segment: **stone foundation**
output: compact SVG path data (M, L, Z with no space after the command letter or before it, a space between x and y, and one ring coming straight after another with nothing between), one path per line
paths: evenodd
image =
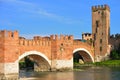
M0 80L18 80L18 79L19 75L18 77L19 71L18 63L0 63Z
M111 59L110 58L109 56L111 55L107 54L104 56L96 56L95 58L95 62L99 62L107 60Z
M17 74L0 74L0 80L19 80L19 75Z
M50 71L50 66L45 64L43 64L39 66L35 64L34 65L34 71L38 72L39 71Z
M42 64L39 66L38 67L35 63L34 67L34 70L38 72L39 71L57 71L61 70L59 71L67 70L65 71L69 70L73 70L73 60L72 59L70 60L52 60L52 63L50 60L51 64L51 67L46 64Z
M18 63L0 63L0 73L3 74L9 74L14 73L12 74L17 73L19 72L19 68Z
M53 60L55 61L51 61L53 62L52 65L52 69L61 70L61 71L66 70L73 70L73 60Z

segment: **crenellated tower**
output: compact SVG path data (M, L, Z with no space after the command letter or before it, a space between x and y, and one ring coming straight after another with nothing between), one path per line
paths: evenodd
M92 9L92 30L93 44L94 48L95 58L96 61L100 61L104 59L105 59L105 57L108 53L109 38L110 32L110 9L108 5L99 5L97 6L93 6Z
M12 31L1 30L0 33L0 71L1 75L4 75L5 76L10 73L17 73L18 69L18 64L16 64L14 63L18 57L19 56L18 45L18 36L19 36L17 31L12 32ZM18 74L15 74L16 78L18 77Z

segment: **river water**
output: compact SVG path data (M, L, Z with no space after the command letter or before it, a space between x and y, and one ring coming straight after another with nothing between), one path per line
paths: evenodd
M27 71L23 70L23 72L21 69L20 74L20 80L120 80L120 67L111 67L113 68L107 67L84 67L86 68L81 68L74 71L66 72L67 71L63 72L41 72Z

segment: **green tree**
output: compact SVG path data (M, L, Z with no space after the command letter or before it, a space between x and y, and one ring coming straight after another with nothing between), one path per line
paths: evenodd
M120 59L120 56L117 50L113 50L113 52L112 50L110 55L111 59L116 60Z
M29 57L25 57L25 64L26 68L29 67L27 68L31 67L34 67L34 62L29 59Z

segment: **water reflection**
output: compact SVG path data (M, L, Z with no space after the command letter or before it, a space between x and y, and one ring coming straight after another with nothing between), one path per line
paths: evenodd
M38 72L40 73L36 72L29 71L25 72L20 73L20 77L23 78L31 79L32 77L32 80L35 79L33 80L38 80L36 79L41 80L49 80L47 79L52 80L74 80L73 77L73 72ZM21 78L21 80L22 80L22 79Z
M68 72L41 72L25 71L21 71L20 74L21 80L25 77L25 79L30 80L49 80L47 79L52 80L120 80L120 68L116 68L100 67L88 67L90 68L86 68L78 71Z
M74 72L74 80L110 80L110 73L111 75L109 68L104 68L96 67L92 67L84 71L78 72Z

